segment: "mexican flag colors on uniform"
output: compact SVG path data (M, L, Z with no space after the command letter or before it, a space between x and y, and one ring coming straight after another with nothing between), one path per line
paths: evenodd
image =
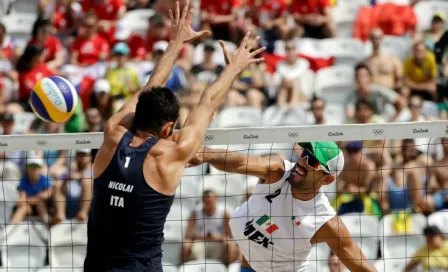
M301 223L296 216L292 216L291 219L291 221L292 219L295 225L296 226L298 226L296 227L300 226Z
M265 229L265 231L271 234L280 228L274 223L272 221L270 217L266 215L263 215L263 216L258 219L257 218L256 224Z

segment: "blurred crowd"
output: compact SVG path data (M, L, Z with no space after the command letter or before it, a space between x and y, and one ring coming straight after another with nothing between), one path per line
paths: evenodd
M181 104L179 126L184 123L190 111L197 103L203 90L220 74L225 63L217 40L224 40L230 48L239 42L245 32L251 30L251 42L266 46L265 63L255 64L238 76L220 111L243 109L261 113L269 122L260 121L260 125L351 124L422 121L448 119L448 39L447 18L448 4L439 10L427 10L429 24L425 26L417 11L424 1L304 0L202 0L191 3L196 7L193 28L210 29L214 35L193 45L186 44L166 84L178 97ZM0 121L2 134L101 132L104 124L148 79L167 47L170 37L170 27L166 9L173 6L173 1L141 0L7 0L0 11ZM412 227L406 212L417 212L426 215L448 208L448 138L434 144L430 139L420 138L415 140L349 142L342 145L346 154L346 165L333 191L333 204L339 215L355 212L381 216L395 212L394 228L397 233L406 233ZM86 222L92 194L91 164L96 150L80 149L76 150L47 150L41 153L9 152L1 154L3 167L2 180L18 181L18 202L11 216L11 223L20 223L29 215L37 215L45 222L55 224L71 218ZM218 204L214 191L204 191L204 210L194 210L189 218L186 237L189 241L208 240L226 247L206 246L184 243L183 261L203 257L219 259L228 264L238 259L238 251L229 241L226 219L229 214ZM45 123L35 118L28 103L32 88L41 78L53 75L66 76L76 87L81 101L73 117L64 124ZM331 271L339 271L336 257L332 254L328 262ZM211 219L206 226L195 226L198 217ZM28 33L18 30L16 23L29 25ZM276 124L270 117L279 112L284 115ZM440 229L426 229L428 235L438 234ZM199 237L207 228L208 237ZM25 126L16 124L24 118ZM392 51L389 42L396 43Z

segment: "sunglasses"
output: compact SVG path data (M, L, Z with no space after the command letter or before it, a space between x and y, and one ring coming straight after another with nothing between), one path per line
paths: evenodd
M307 159L307 165L317 171L321 170L328 174L330 174L330 173L327 168L320 164L320 163L316 157L310 152L307 150L303 150L302 154L300 156L301 159Z

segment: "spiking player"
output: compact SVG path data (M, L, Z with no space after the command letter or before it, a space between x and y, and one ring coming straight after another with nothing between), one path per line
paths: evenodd
M326 243L350 271L375 271L351 237L343 222L339 219L320 188L324 185L328 185L333 182L344 166L344 155L335 142L307 142L298 144L304 149L296 162L290 162L274 156L246 156L236 152L212 149L207 148L197 154L195 158L189 162L191 166L206 162L223 171L255 176L260 179L248 201L243 204L233 214L229 222L233 237L243 252L242 271L274 272L307 271L312 246L317 243Z
M253 50L248 43L248 34L235 52L228 52L226 46L221 42L228 64L217 80L204 91L199 103L191 113L184 127L177 133L172 135L178 116L179 107L177 99L169 89L163 87L182 48L184 43L209 34L208 31L195 32L190 28L194 10L185 6L181 15L178 1L174 15L170 10L171 28L171 41L157 68L146 86L141 90L113 116L107 122L104 133L104 141L97 154L94 164L94 192L88 224L88 237L87 254L84 266L85 272L124 271L134 271L162 272L162 249L164 225L186 164L199 149L212 116L230 89L237 75L251 64L264 60L256 57L264 48Z

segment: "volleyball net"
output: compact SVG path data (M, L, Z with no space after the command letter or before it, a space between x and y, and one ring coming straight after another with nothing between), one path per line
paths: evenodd
M411 260L419 261L417 269L424 267L429 271L448 271L446 244L442 249L434 248L434 236L448 236L448 139L448 121L429 122L381 124L256 128L210 129L204 139L204 146L229 152L239 152L246 156L280 156L295 163L303 151L296 143L301 142L329 141L336 142L344 153L345 165L334 182L321 188L368 260L380 271L402 271ZM100 147L103 137L101 133L1 136L0 141L1 166L0 217L1 230L0 235L0 271L82 271L87 241L86 224L79 221L84 218L92 192L91 167L96 149ZM240 252L234 238L226 232L226 218L248 199L259 181L253 176L223 172L206 163L195 167L186 168L166 222L163 263L165 271L193 272L198 271L240 271ZM342 264L330 254L330 248L324 243L313 247L310 255L308 271L346 271ZM279 228L275 223L275 214L271 213L269 218L255 218L255 229L261 236L252 241L264 247L263 237L269 242ZM291 221L300 225L298 214L291 214ZM29 195L23 202L23 193Z

